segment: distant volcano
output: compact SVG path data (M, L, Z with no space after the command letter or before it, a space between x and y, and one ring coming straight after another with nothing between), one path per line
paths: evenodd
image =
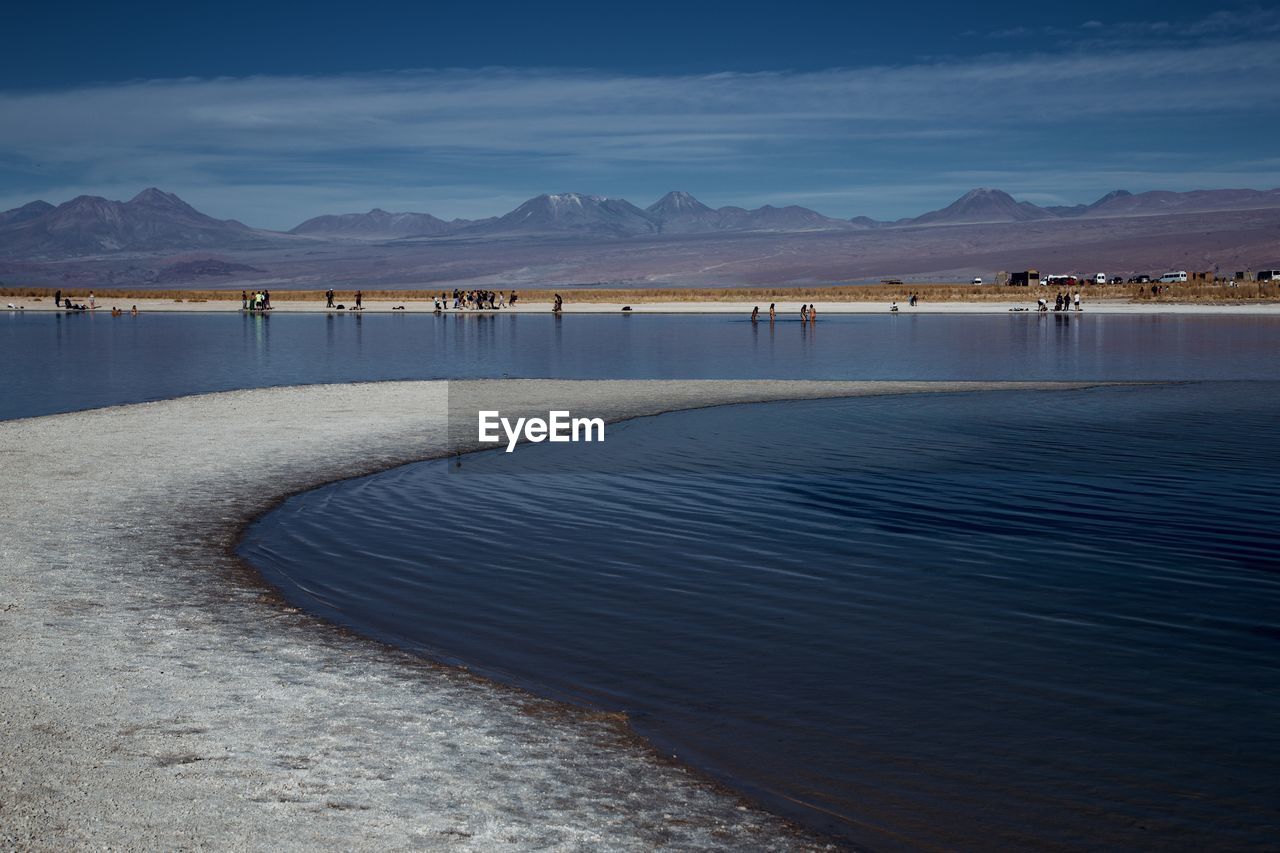
M970 224L1031 221L1054 218L1054 214L1028 202L1019 202L1007 193L997 189L979 188L970 191L945 208L921 215L900 224L922 225L931 224Z
M646 213L655 221L659 223L665 233L692 233L715 230L719 227L720 218L717 211L704 204L689 193L681 191L671 191L647 208Z
M541 195L527 201L509 213L496 219L465 228L461 233L479 235L571 233L604 236L623 237L657 233L660 229L644 211L625 200L570 192L566 193Z

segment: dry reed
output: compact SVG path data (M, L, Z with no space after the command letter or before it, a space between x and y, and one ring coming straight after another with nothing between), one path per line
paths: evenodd
M1030 301L1042 296L1051 298L1059 289L1049 286L1031 287L934 283L895 285L786 286L730 288L602 288L528 289L516 288L523 302L550 302L557 291L569 303L737 302L758 303L803 301L821 303L906 301L913 292L923 301L941 302ZM1238 282L1236 286L1193 283L1168 285L1163 291L1153 295L1149 285L1087 285L1071 290L1080 292L1084 300L1114 299L1179 302L1233 302L1280 301L1280 282ZM239 302L239 293L233 290L63 288L63 295L81 301L93 290L100 299L165 299L190 302L219 301ZM363 290L365 301L430 301L443 291L430 289ZM277 290L272 293L272 302L324 301L323 290ZM39 287L2 287L0 297L53 297L56 288ZM354 289L338 291L337 301L350 302Z

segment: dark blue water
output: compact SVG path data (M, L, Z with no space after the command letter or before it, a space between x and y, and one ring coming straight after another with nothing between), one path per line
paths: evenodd
M1269 378L1280 355L1280 317L993 315L971 316L825 316L812 328L791 320L753 326L745 318L699 315L478 315L436 317L422 314L331 315L151 314L121 317L30 313L0 314L0 420L206 392L265 386L395 379L532 377L537 378L1116 379Z
M1280 415L1280 383L1208 382L1073 392L930 395L743 406L670 414L610 427L604 446L528 445L513 454L476 453L458 470L430 461L300 494L251 527L241 552L294 602L361 632L552 696L627 713L634 726L659 745L813 827L872 848L1268 848L1277 844L1280 741L1280 456L1272 451ZM1032 365L1047 346L1034 320L990 323L1003 356L1022 341Z

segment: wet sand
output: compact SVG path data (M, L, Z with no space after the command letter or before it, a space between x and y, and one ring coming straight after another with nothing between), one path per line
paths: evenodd
M0 423L0 516L7 521L0 552L0 847L26 849L230 847L287 848L408 847L630 849L805 849L824 845L649 750L617 718L566 708L349 635L284 604L230 553L245 524L291 492L445 453L447 401L482 399L513 414L563 408L613 420L683 408L748 401L928 391L1081 387L1083 383L511 381L481 383L397 382L238 391Z

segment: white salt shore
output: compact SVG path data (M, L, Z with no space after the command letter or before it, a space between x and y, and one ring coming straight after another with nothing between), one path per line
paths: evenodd
M810 849L824 844L652 752L615 719L569 709L355 637L286 606L230 553L242 526L288 493L446 452L447 389L481 396L511 413L563 408L612 420L682 408L759 400L993 389L1082 387L1077 383L509 381L478 383L406 382L268 389L223 393L0 423L0 808L0 849L314 848L607 849Z
M1280 316L1280 302L1249 301L1212 303L1153 300L1106 299L1085 301L1080 315L1105 314L1148 315L1237 315ZM568 302L563 307L564 314L616 314L631 306L633 314L704 314L748 316L753 307L759 307L766 322L769 302L697 301L627 303L617 302ZM899 316L918 314L1036 314L1036 297L1054 295L1024 289L1001 300L962 302L921 301L915 308L899 301ZM179 301L156 298L152 299L113 297L108 291L96 296L96 314L107 315L114 306L127 312L136 305L140 312L240 312L240 300ZM889 314L890 302L823 302L819 296L809 298L819 308L819 323L823 316L845 314ZM434 308L428 300L364 300L364 313L399 312L401 305L407 314L431 314ZM518 313L549 314L552 304L540 302L520 302L517 307L491 311L445 310L444 315L481 315ZM323 300L299 301L277 298L270 313L327 313ZM50 296L36 302L33 298L6 297L5 304L21 305L24 311L57 311ZM778 318L786 321L799 320L800 301L777 301ZM338 300L349 309L352 303L348 295ZM78 295L77 302L88 302ZM1048 315L1062 316L1049 310ZM345 309L341 314L354 313Z

